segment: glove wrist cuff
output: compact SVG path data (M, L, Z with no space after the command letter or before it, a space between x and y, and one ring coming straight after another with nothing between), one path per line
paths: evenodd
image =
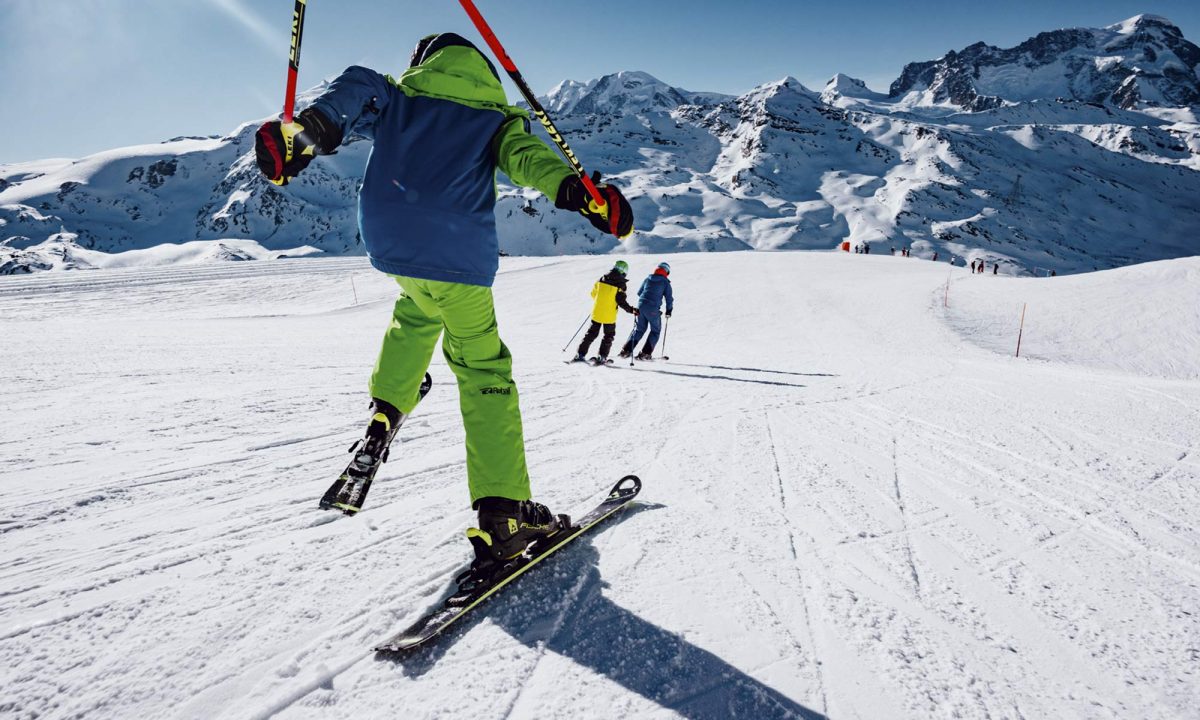
M569 175L562 180L559 186L554 202L556 208L566 210L578 210L578 204L573 197L575 188L574 185L581 185L575 175Z
M299 113L296 119L305 127L305 132L316 148L319 154L332 154L341 143L343 139L343 134L340 127L329 120L325 114L315 108L311 107Z

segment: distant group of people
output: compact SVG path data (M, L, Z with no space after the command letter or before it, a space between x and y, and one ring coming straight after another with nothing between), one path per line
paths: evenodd
M853 246L852 250L856 254L871 254L871 243L864 241ZM902 257L911 257L911 246L904 246L900 248L900 253ZM897 249L894 245L890 247L890 254L894 256L897 253ZM937 259L937 254L935 251L933 259L935 262ZM844 249L849 246L848 242L843 248Z
M971 259L970 264L971 274L981 274L986 273L987 261L980 259ZM871 246L869 242L863 241L853 246L853 253L858 254L870 254ZM911 246L906 245L899 248L900 256L905 257L911 257ZM992 274L998 276L999 262L992 262ZM953 266L959 258L952 254L947 260ZM939 252L934 251L931 258L932 262L937 262L940 256ZM895 256L898 250L893 244L890 248L890 254Z
M627 300L627 276L629 265L623 260L617 260L611 270L594 283L591 294L594 299L590 325L577 350L574 361L585 361L591 344L603 333L598 355L592 361L597 364L607 364L616 330L617 310L621 309L635 316L635 325L619 353L619 357L628 358L632 356L639 341L646 335L646 341L636 356L636 360L650 360L662 330L662 306L665 300L665 317L670 318L673 311L673 294L669 277L671 269L669 263L661 262L643 282L638 290L638 307L632 307Z
M985 272L987 262L981 259L975 260L974 258L971 262L971 270L973 274L981 274ZM999 262L993 262L993 275L998 274Z

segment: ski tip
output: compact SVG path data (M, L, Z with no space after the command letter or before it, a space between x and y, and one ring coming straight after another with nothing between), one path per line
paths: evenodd
M614 486L609 496L613 498L624 496L631 496L639 493L642 487L642 481L638 476L632 474L622 477Z
M403 636L401 637L395 637L373 648L374 652L387 655L393 655L407 652L417 647L429 637L413 636Z
M382 645L373 648L374 652L386 655L393 655L402 652L404 648L389 644L390 645Z

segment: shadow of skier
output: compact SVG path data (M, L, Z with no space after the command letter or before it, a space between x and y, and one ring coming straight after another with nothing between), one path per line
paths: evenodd
M759 368L716 365L692 364L688 363L672 362L671 365L675 366L701 368L721 370L740 371L786 375L805 377L837 377L837 374L825 373L806 373L791 371L785 371Z
M452 643L473 629L484 617L530 648L553 651L688 719L743 717L767 720L790 718L817 720L827 716L805 707L732 666L714 654L690 644L680 636L649 623L605 598L602 591L606 586L597 567L599 554L591 542L608 528L580 539L547 561L536 575L524 578L519 590L507 589L458 628L414 653L393 658L407 677L421 676L437 663ZM640 511L664 506L642 505L629 508L609 521L610 526Z
M759 380L722 375L672 371L659 368L650 368L643 366L633 366L626 369L643 372L650 372L687 378L720 380L744 383L801 388L808 387L802 384L770 380Z

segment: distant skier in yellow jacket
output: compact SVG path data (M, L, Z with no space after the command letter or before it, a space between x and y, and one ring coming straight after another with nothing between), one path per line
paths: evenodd
M584 361L592 343L603 329L603 336L597 357L593 359L594 364L605 364L615 336L618 307L636 316L638 311L627 302L626 297L628 264L622 260L618 260L612 269L595 283L591 292L594 302L590 327L584 336L573 361Z

